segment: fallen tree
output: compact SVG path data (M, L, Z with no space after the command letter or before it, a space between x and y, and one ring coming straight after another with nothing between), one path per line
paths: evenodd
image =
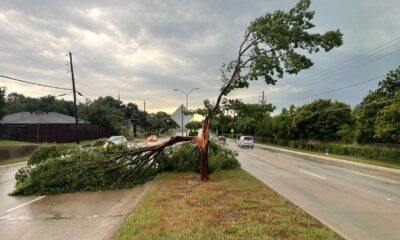
M300 0L295 7L286 12L278 10L272 13L268 13L254 20L246 30L243 41L241 43L237 54L237 58L229 63L224 65L221 69L223 85L215 103L211 104L207 99L205 102L205 108L195 111L205 116L205 119L202 124L202 133L200 137L173 137L168 141L160 145L142 149L141 152L146 152L145 157L150 157L161 152L165 147L170 146L178 142L189 141L197 145L200 153L200 180L205 181L209 180L208 171L208 160L209 132L211 122L213 117L221 112L220 105L222 98L235 89L246 88L249 86L249 82L254 80L263 79L267 85L274 84L286 74L297 74L302 70L309 68L314 64L309 58L300 52L317 53L322 49L326 52L342 45L342 33L338 30L332 31L328 31L322 34L309 32L315 26L311 21L314 16L314 12L309 10L311 0Z
M82 148L72 145L43 145L38 147L29 159L27 166L20 169L16 175L17 185L12 195L45 195L85 191L94 191L127 188L146 181L152 178L161 172L171 171L200 172L198 150L189 142L178 145L165 146L161 151L159 147L131 148L121 145L116 145L105 147ZM213 172L222 169L233 169L241 166L236 158L237 153L216 142L212 141L210 145L210 165L208 171ZM174 141L181 141L180 137Z

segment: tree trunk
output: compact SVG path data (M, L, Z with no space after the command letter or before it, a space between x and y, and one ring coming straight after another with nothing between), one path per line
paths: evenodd
M203 123L202 133L201 137L196 139L194 143L199 146L200 156L200 179L205 182L209 180L208 167L208 153L209 137L209 133L210 117L206 117L206 118Z

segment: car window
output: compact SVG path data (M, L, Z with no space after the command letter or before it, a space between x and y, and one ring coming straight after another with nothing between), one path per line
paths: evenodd
M244 137L244 140L253 140L253 138L251 137Z

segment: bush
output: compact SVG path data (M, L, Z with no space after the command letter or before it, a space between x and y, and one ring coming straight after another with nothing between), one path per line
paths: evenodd
M292 148L296 148L309 150L313 151L324 152L327 150L333 154L358 157L373 160L385 162L400 163L400 148L392 147L363 146L352 145L344 144L331 143L325 144L312 144L299 141L295 141L291 140L290 141L282 140L276 140L276 144L281 145L287 146Z
M351 156L360 157L373 160L396 163L400 164L400 148L379 147L365 146L360 146L340 144L327 144L324 148L328 149L330 153L341 155L346 155Z

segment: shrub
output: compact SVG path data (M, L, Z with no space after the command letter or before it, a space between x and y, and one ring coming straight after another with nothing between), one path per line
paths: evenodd
M400 163L400 148L392 147L363 146L333 143L324 144L320 144L314 143L314 144L297 141L276 140L276 144L288 146L294 148L304 149L321 152L329 151L329 153L340 155L349 156L359 157L373 160L385 162Z
M345 155L352 156L381 161L387 162L400 163L400 148L379 147L365 146L360 146L340 144L328 144L324 146L328 149L330 153L341 155Z

